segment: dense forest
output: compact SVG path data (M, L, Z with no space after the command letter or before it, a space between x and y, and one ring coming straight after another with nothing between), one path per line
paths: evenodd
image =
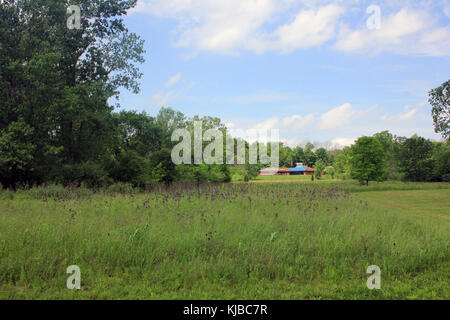
M57 0L5 0L0 2L0 183L5 187L27 186L54 183L68 185L104 186L119 182L144 187L177 181L193 181L226 182L236 179L248 180L256 176L262 164L229 166L224 164L174 165L170 155L175 142L170 141L173 131L178 128L192 128L194 121L203 121L204 129L227 130L219 118L199 117L188 118L183 114L170 108L162 108L155 117L133 111L120 111L120 104L111 104L123 88L138 93L141 75L138 65L144 62L144 42L139 36L128 31L122 19L129 9L136 5L136 0L80 0L76 2ZM450 181L450 142L434 142L414 135L409 138L395 136L388 132L380 132L371 137L380 157L377 175L369 180L398 179L417 181ZM316 169L317 177L324 173L335 177L367 180L356 175L352 162L356 152L354 147L331 151L315 147L310 142L304 147L289 148L280 143L280 166L288 167L294 162L302 162ZM79 3L83 9L80 29L67 27L68 6ZM448 120L438 118L441 113L437 110L435 122L447 123L447 127L437 129L448 131ZM441 103L438 96L436 104Z

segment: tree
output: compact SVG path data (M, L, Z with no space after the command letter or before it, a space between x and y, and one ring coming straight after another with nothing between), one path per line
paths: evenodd
M281 141L279 144L279 166L282 167L290 167L293 160L293 152L289 146L284 146L284 145Z
M161 179L168 185L172 183L176 178L177 174L176 167L171 158L171 150L167 149L168 148L164 148L152 154L150 160L153 168L158 168L161 172Z
M38 183L60 174L62 165L75 167L90 161L98 162L108 151L115 138L112 117L113 108L107 101L118 94L120 87L135 92L139 91L139 80L142 76L135 64L143 62L143 41L135 34L128 32L122 20L127 11L136 5L136 0L80 0L75 2L66 0L5 0L0 3L0 130L7 128L13 123L22 119L25 124L32 129L28 138L36 148L28 162L33 174L26 177ZM67 27L67 8L71 3L81 6L81 28L72 30ZM17 175L13 183L19 182L24 176Z
M398 162L399 138L393 135L388 131L383 131L372 135L377 139L378 139L386 155L385 160L385 165L387 170L386 173L386 178L392 180L400 179L401 175L398 168Z
M29 178L32 173L32 169L31 165L33 160L33 155L35 151L35 146L31 143L30 138L33 132L32 128L24 123L23 119L19 119L17 122L12 122L7 128L0 130L0 183L6 186L13 186L16 180L26 181L28 176Z
M345 178L349 176L350 174L350 155L351 151L350 147L345 147L344 149L340 150L336 157L336 160L334 164L334 168L336 169L336 173L340 175Z
M406 179L412 181L431 181L433 164L432 154L433 150L433 145L431 141L413 134L411 138L405 140L400 147L399 158L399 165L400 169L404 174Z
M141 113L138 113L134 111L121 111L123 112L112 114L115 122L114 125L117 129L117 136L118 140L116 144L116 153L121 150L130 151L128 150L136 151L140 156L145 157L149 156L153 152L160 150L164 146L162 145L163 139L163 129L159 123L152 117L148 116L145 112Z
M308 142L305 147L304 152L304 161L306 165L310 167L314 167L315 165L316 159L317 161L316 155L313 150L314 149L314 145L312 143Z
M320 159L316 161L315 166L315 174L317 179L320 179L322 174L323 174L324 170L325 170L326 164L323 160Z
M328 152L327 152L325 148L320 148L316 150L315 155L317 160L322 160L326 165L330 165L331 163L331 157Z
M351 170L351 178L358 180L361 184L365 183L368 187L369 181L382 181L384 176L385 170L384 162L385 154L380 142L375 137L360 137L351 148L350 162Z
M429 100L428 100L432 107L432 115L434 124L435 132L440 133L445 139L450 140L450 79L439 87L430 91L429 94Z
M349 176L350 172L350 158L351 148L349 147L345 147L337 154L336 159L334 166L335 165L336 172L341 175L345 178Z
M302 147L298 146L292 150L293 156L293 164L300 162L305 162L304 151Z
M434 142L433 145L433 181L441 181L450 182L450 139L446 143Z
M332 175L331 176L333 180L335 176L335 170L333 166L327 166L324 171L325 175L326 174Z

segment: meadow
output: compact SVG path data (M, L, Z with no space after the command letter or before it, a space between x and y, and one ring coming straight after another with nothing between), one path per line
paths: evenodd
M120 192L92 191L82 189L42 188L16 192L0 191L0 299L446 299L450 298L450 185L443 183L405 183L395 182L371 183L368 188L351 181L326 180L313 182L304 177L264 177L248 183L160 186L149 192L138 192L132 189ZM66 267L77 264L81 270L81 290L66 289ZM365 284L369 275L365 271L372 264L381 268L381 290L369 290Z

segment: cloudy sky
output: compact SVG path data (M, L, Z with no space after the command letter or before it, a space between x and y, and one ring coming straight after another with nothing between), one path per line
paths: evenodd
M140 67L144 75L140 94L122 93L120 102L124 109L134 109L155 115L162 106L169 106L190 116L197 114L220 117L228 126L235 129L279 129L281 138L292 145L311 141L324 144L347 145L360 136L388 130L397 135L409 136L415 133L437 141L441 137L434 132L426 93L450 78L450 2L443 0L390 1L328 0L139 0L138 6L126 18L127 26L146 40L146 63Z

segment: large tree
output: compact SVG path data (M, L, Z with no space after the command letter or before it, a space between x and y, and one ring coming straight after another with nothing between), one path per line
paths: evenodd
M400 169L403 173L406 179L412 181L427 181L432 179L433 161L432 157L433 153L433 145L431 141L413 134L411 138L407 139L401 144L399 154L399 163Z
M385 154L382 146L378 139L374 137L366 137L366 136L358 139L355 144L351 148L350 162L351 170L351 177L359 181L368 185L370 181L382 181L385 175Z
M436 133L440 133L445 139L450 140L450 80L449 80L437 88L429 91L429 102L432 107L432 114L435 130Z
M140 74L135 64L143 62L143 40L127 30L122 20L127 11L136 5L136 0L5 0L0 3L0 131L17 136L20 150L33 150L32 159L21 157L20 163L26 158L27 166L19 165L13 167L29 171L25 174L16 176L16 181L12 181L3 174L6 168L0 168L0 183L13 184L24 177L30 182L41 182L47 179L51 172L59 169L61 164L72 165L90 161L98 161L113 140L112 107L107 103L110 98L117 95L120 87L138 92ZM68 8L71 4L81 7L81 29L68 28ZM19 133L17 123L23 122L28 131ZM12 157L10 151L7 161L9 168ZM0 158L0 167L6 162ZM0 154L6 153L2 148Z

